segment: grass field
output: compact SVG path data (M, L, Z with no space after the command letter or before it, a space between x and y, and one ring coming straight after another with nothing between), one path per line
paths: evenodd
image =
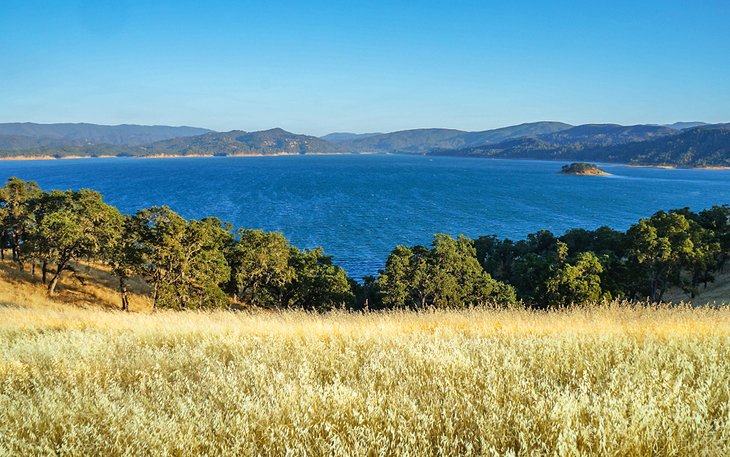
M317 315L297 312L127 313L50 301L6 277L0 281L0 455L214 455L219 454L312 455L730 455L730 309L644 308L615 305L549 313L521 311L407 312Z

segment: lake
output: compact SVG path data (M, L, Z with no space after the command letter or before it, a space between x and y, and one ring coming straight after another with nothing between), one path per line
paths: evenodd
M86 159L39 161L0 161L0 179L13 176L36 181L45 189L92 188L102 193L107 201L128 213L153 205L167 205L187 218L200 218L211 215L233 223L237 227L282 231L299 248L321 246L356 279L381 269L389 252L398 244L429 244L434 233L464 234L471 237L493 234L503 237L520 238L531 232L546 228L558 234L575 227L591 229L604 225L623 230L641 218L657 211L687 206L697 211L715 204L730 203L730 171L635 168L618 165L600 165L613 176L601 177L580 177L557 174L564 162L530 161L396 155L313 155L266 157L151 159Z

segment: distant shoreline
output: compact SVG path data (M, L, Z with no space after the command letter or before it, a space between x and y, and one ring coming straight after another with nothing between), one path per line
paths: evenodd
M730 170L730 166L716 166L694 167L681 167L670 165L650 165L628 164L623 164L619 163L615 165L620 165L631 168L653 168L660 169L683 170L705 170L709 171L716 170Z
M335 156L350 155L387 155L399 153L375 152L319 152L297 153L280 152L269 154L238 154L214 155L192 154L188 155L172 154L157 154L142 156L119 156L111 155L85 156L73 155L58 157L49 155L33 156L14 156L0 157L0 161L44 161L90 159L170 159L193 158L231 158L264 157L303 156L309 155L316 156L337 155ZM635 168L643 168L689 170L698 170L717 171L730 170L730 166L681 167L672 165L652 165L606 162L607 165ZM460 156L447 156L450 157L480 159L492 159L517 161L524 160L535 160L549 162L569 162L565 160L549 160L517 158L478 157ZM401 154L410 156L430 157L424 154ZM446 157L441 155L435 155L432 157Z
M156 154L141 156L120 156L110 155L88 156L73 155L58 157L48 155L34 156L16 156L0 157L0 161L42 161L65 160L90 159L169 159L192 158L199 158L264 157L296 156L305 155L363 155L386 154L384 153L376 153L364 152L360 153L344 152L333 152L329 153L325 152L293 153L281 152L280 153L264 154L259 153L253 154L238 154L216 155L191 154L187 155L173 154Z

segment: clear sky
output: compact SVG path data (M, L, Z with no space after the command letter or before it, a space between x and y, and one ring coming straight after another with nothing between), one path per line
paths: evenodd
M423 127L444 127L478 130L537 120L558 120L567 122L665 123L683 120L730 122L730 1L619 0L609 1L306 1L2 0L0 7L0 121L73 122L191 125L221 130L255 130L278 127L299 133L322 134L334 131L387 131Z

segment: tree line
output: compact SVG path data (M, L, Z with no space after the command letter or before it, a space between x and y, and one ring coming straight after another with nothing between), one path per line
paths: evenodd
M695 213L686 208L657 213L634 224L625 233L604 226L595 230L573 229L560 236L541 230L518 241L489 236L473 239L436 234L430 246L398 246L392 251L380 273L355 282L319 248L304 251L292 246L282 233L243 229L235 230L232 225L213 218L189 221L165 206L146 208L128 216L105 202L99 193L91 190L43 191L36 183L11 177L0 191L0 258L10 258L21 269L40 270L40 281L47 286L49 295L54 295L65 271L73 270L79 260L107 264L118 281L122 309L129 310L129 280L139 276L148 283L154 308L193 309L227 308L234 302L261 307L324 310L335 308L370 309L400 308L413 309L483 306L528 306L542 308L572 305L610 298L661 301L667 290L675 286L694 296L723 270L730 255L730 206L717 206Z
M475 242L478 257L486 271L496 278L514 285L520 298L536 306L546 307L566 305L609 298L636 300L662 301L666 292L672 287L679 288L694 298L723 271L730 255L730 206L721 205L695 213L686 208L669 211L661 211L632 225L625 233L604 226L595 230L573 229L558 237L547 231L540 231L516 242L491 236L478 238Z

